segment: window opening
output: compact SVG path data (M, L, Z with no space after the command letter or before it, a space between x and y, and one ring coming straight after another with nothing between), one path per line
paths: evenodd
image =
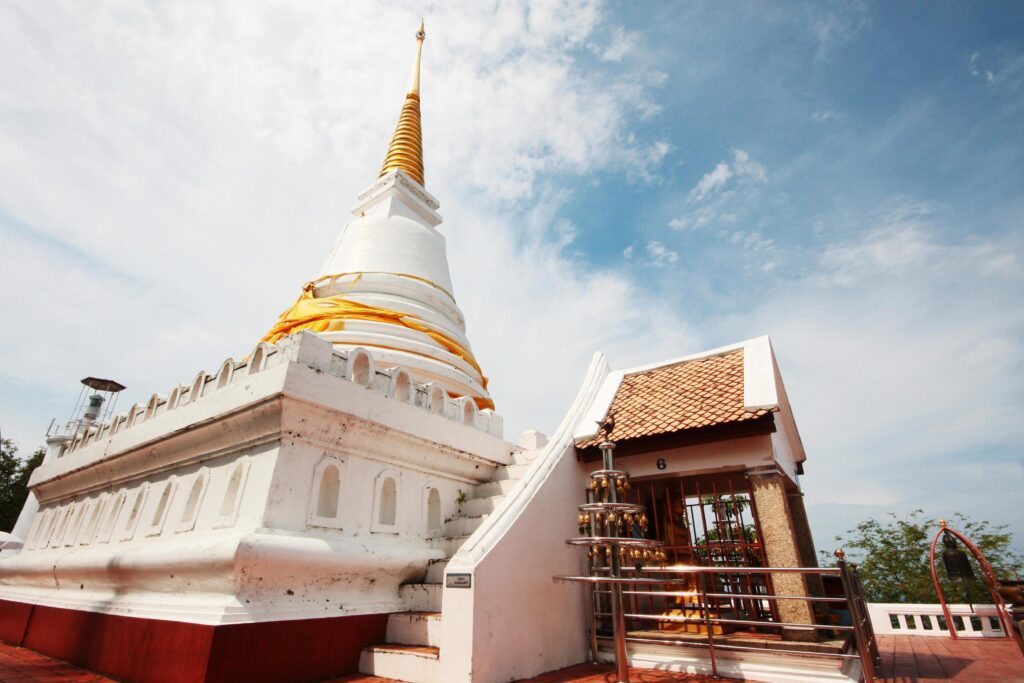
M236 508L243 472L241 463L238 463L234 468L228 484L220 510L220 516L226 517L234 514Z
M86 505L83 501L76 505L71 517L64 540L66 545L73 545L81 528L86 512Z
M126 522L124 529L125 532L131 532L135 526L140 514L143 502L145 489L140 487L135 497L131 511L128 519Z
M151 526L158 526L162 520L170 499L171 489L171 482L168 481L165 486L156 508L151 522Z
M100 530L101 536L104 540L108 540L117 518L124 504L125 494L123 491L118 493L105 518Z
M86 525L80 540L80 544L88 544L93 538L102 513L105 500L99 498L94 504L90 514L88 522Z
M338 467L332 464L326 466L322 471L319 488L317 503L317 516L326 519L333 519L337 517L340 486L340 479Z
M438 489L430 487L427 498L427 525L428 531L437 531L441 529L441 504L440 495Z
M182 517L182 522L193 522L197 516L200 499L205 481L205 476L201 473L197 475L190 491Z
M394 478L389 476L384 479L380 490L378 518L378 523L382 525L393 526L396 522L397 496L397 486Z

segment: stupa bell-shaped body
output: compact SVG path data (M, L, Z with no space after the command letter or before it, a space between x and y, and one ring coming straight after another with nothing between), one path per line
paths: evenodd
M417 37L417 52L411 85L377 182L361 195L353 213L356 218L343 229L317 280L309 283L293 308L286 311L264 340L272 342L301 329L311 329L341 348L363 347L370 351L380 367L403 366L420 383L436 382L451 395L471 397L480 408L494 408L481 370L473 356L465 332L465 322L453 296L444 236L436 228L441 222L437 200L425 190L419 103L419 67L424 35L422 24Z

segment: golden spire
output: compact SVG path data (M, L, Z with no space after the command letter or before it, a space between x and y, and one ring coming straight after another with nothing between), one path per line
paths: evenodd
M394 169L401 169L420 184L425 186L419 100L420 78L420 65L423 41L425 37L423 20L416 35L417 49L411 83L393 136L390 142L379 176L382 176Z

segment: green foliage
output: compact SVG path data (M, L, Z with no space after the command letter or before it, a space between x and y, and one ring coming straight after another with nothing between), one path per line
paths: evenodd
M716 496L706 495L701 498L702 505L712 508L717 518L731 521L732 519L746 510L750 503L749 498L745 495L724 495Z
M701 504L711 509L706 516L711 527L704 535L695 540L695 552L702 563L738 566L743 565L756 566L760 565L760 558L744 549L737 548L733 544L744 543L755 543L757 540L755 524L739 524L740 515L750 504L749 498L745 496L722 495L717 497L711 496L702 497ZM680 516L682 526L686 526L686 514Z
M872 518L860 523L843 537L835 537L847 554L847 560L858 564L867 600L871 602L900 603L934 603L938 600L932 579L928 560L931 541L938 529L938 521L925 518L922 510L915 510L902 519L889 512L891 519L886 524ZM1011 578L1020 574L1024 565L1024 558L1010 550L1012 534L1006 531L1006 525L993 525L986 521L976 522L957 512L948 525L963 534L980 549L999 578ZM941 559L942 541L940 537L936 550L936 571L948 602L991 603L990 593L983 581L981 571L970 552L958 542L970 560L976 579L957 583L948 579ZM825 564L834 564L834 557L821 551Z
M39 448L25 461L17 457L17 446L9 440L3 438L0 442L0 531L10 532L15 524L28 494L27 484L32 471L42 462L45 452L44 448Z

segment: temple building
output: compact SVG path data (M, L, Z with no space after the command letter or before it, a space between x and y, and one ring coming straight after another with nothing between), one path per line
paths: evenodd
M815 552L799 488L805 454L771 345L766 336L636 369L615 371L596 353L571 404L550 437L531 430L508 441L483 371L474 356L451 281L438 201L426 188L420 104L421 25L412 80L378 177L361 196L321 270L245 357L196 374L107 419L94 409L48 437L48 455L30 479L32 495L18 524L24 548L0 558L0 638L127 681L315 681L358 671L414 683L504 682L610 656L598 599L584 584L555 583L554 575L586 575L594 565L565 540L577 534L577 512L600 454L597 424L613 419L617 463L633 477L632 498L648 510L647 537L663 545L666 566L813 567ZM779 637L797 647L823 646L816 624L826 623L811 600L770 600L771 594L822 596L821 581L795 573L743 577L717 590L747 596L745 604L713 608L739 624L760 620L788 624ZM666 646L687 637L727 636L736 628L694 626L692 593L648 603L648 625L630 651L634 664L693 670L694 654ZM824 666L808 680L848 680L840 668Z

